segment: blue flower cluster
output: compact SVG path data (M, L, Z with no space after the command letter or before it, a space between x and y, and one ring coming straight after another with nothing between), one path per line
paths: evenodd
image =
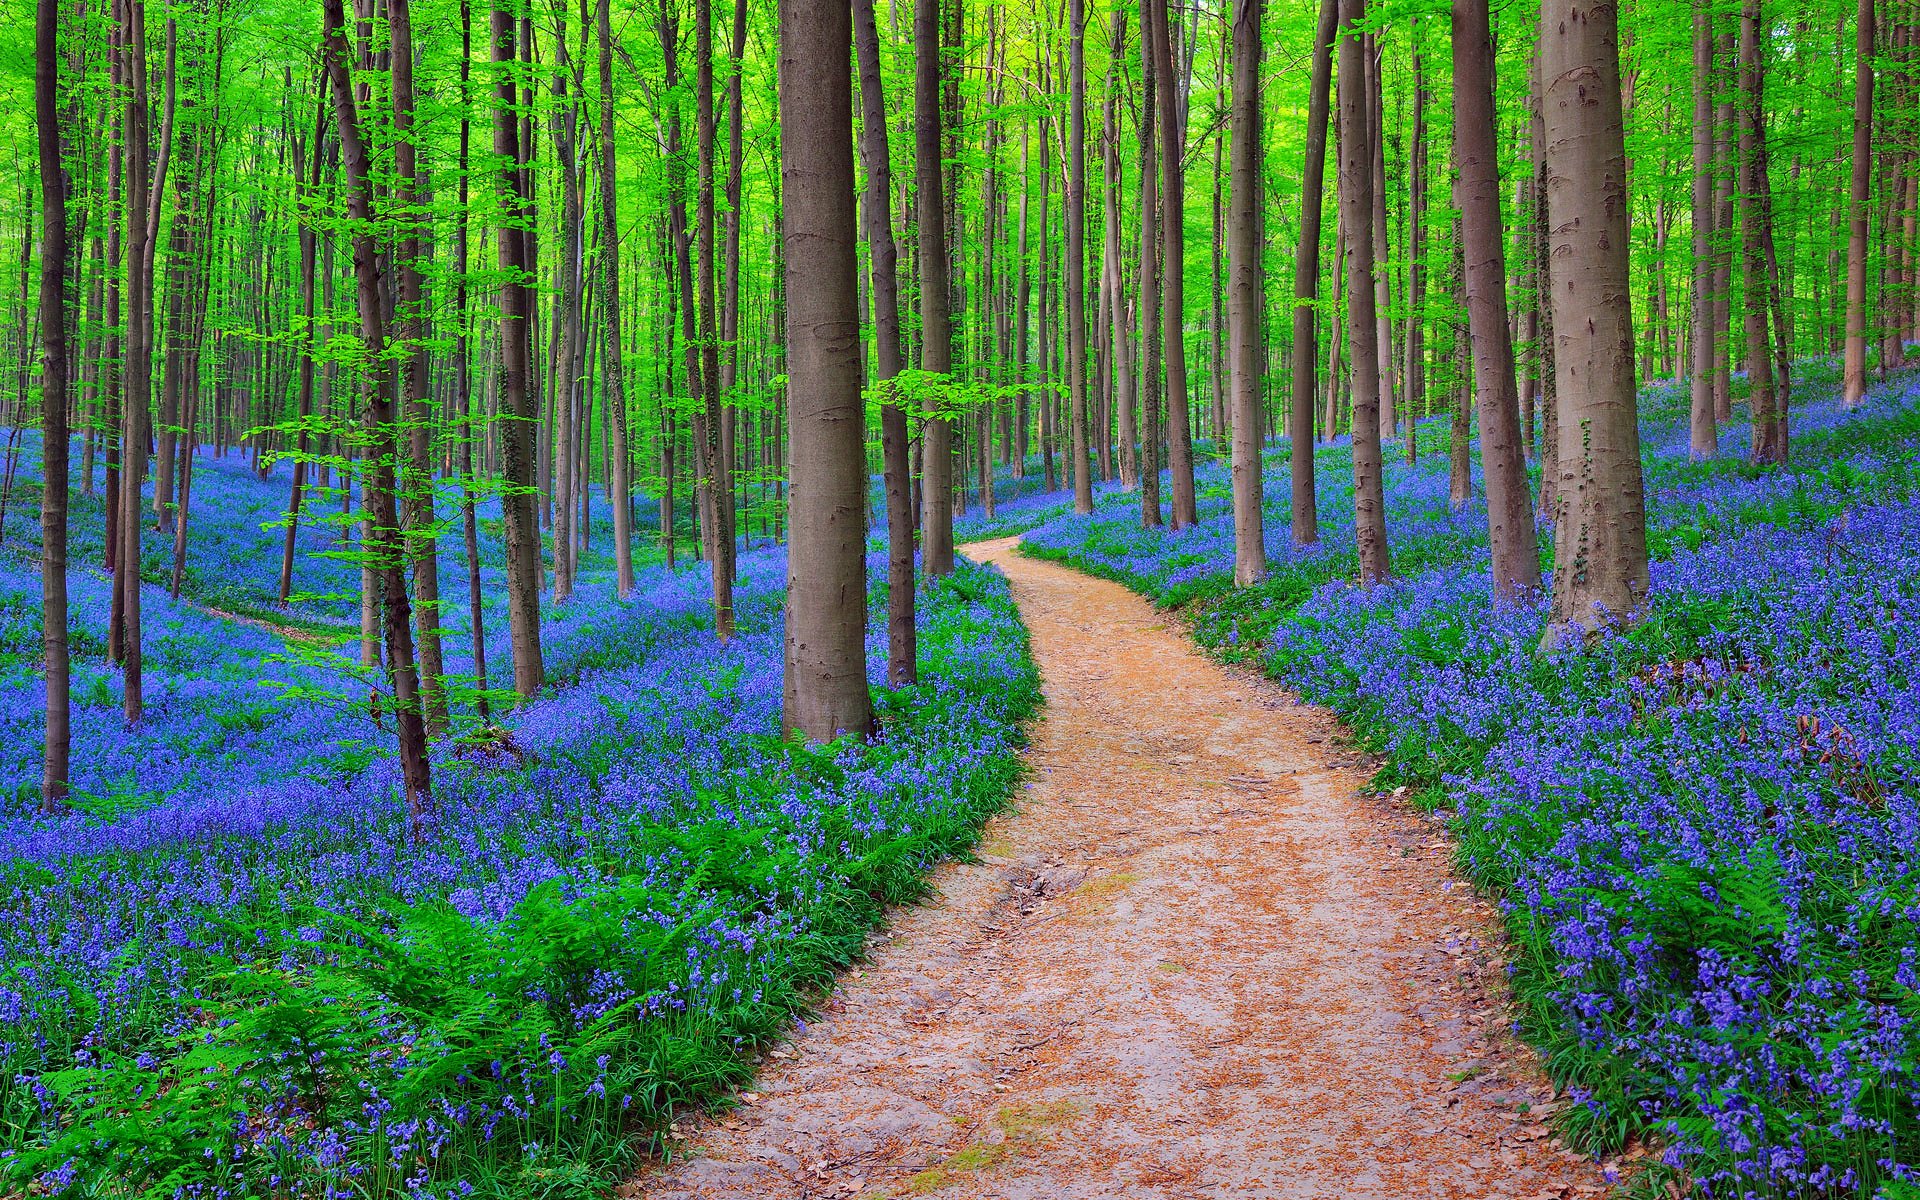
M1142 534L1123 512L1059 520L1029 537L1036 551L1099 569L1165 602L1195 601L1196 631L1224 652L1258 655L1277 678L1340 712L1363 743L1388 757L1378 783L1458 808L1462 868L1503 901L1516 948L1515 996L1554 1073L1582 1101L1565 1116L1568 1135L1599 1152L1648 1138L1670 1175L1712 1197L1910 1196L1920 1169L1920 503L1920 376L1896 375L1853 414L1837 410L1830 364L1811 363L1799 390L1793 462L1762 472L1744 462L1745 427L1725 431L1719 460L1689 462L1679 389L1659 385L1643 398L1654 590L1637 622L1586 646L1539 654L1545 599L1498 606L1488 596L1485 520L1477 505L1448 512L1444 453L1388 471L1396 580L1373 588L1354 587L1343 456L1323 479L1323 543L1301 551L1286 545L1284 462L1267 495L1272 583L1232 595L1230 517L1216 499L1193 531Z
M1022 725L1038 705L1038 681L1003 578L969 566L922 597L922 684L878 691L882 736L811 749L780 736L783 552L743 553L736 601L742 635L717 645L704 573L645 568L634 600L618 601L598 560L572 599L544 614L551 690L493 726L435 747L436 810L423 831L411 830L384 735L366 709L353 645L293 648L303 634L238 622L148 585L149 717L131 731L118 720L116 677L103 660L106 582L87 568L75 569L77 809L46 818L22 794L0 805L0 1191L55 1195L516 1196L610 1185L633 1158L633 1132L661 1133L670 1114L745 1078L749 1047L769 1037L854 955L885 904L914 895L930 863L965 848L1015 784ZM39 592L23 561L0 559L0 712L9 777L35 777L43 694L33 676ZM196 485L201 497L283 488L207 461ZM211 501L193 546L241 543L252 516L223 520ZM465 616L449 611L451 669L464 670ZM492 597L488 623L505 665L504 618ZM281 536L252 524L255 558Z

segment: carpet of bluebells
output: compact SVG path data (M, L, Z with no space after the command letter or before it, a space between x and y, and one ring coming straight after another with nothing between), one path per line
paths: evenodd
M1920 1196L1920 499L1920 375L1895 373L1856 413L1837 410L1832 363L1807 363L1796 397L1793 460L1784 470L1751 467L1745 426L1725 429L1718 459L1689 462L1683 388L1658 384L1642 396L1654 589L1635 625L1542 657L1543 599L1502 606L1490 601L1484 509L1449 510L1444 425L1423 426L1420 462L1389 456L1388 507L1396 580L1370 589L1356 586L1347 448L1320 450L1322 543L1301 551L1289 545L1284 452L1267 474L1269 584L1231 593L1232 539L1223 475L1206 471L1201 526L1180 533L1140 531L1130 498L1108 500L1092 517L1062 517L1028 535L1026 549L1114 577L1166 604L1187 604L1198 636L1224 654L1258 659L1280 680L1341 713L1362 744L1387 757L1378 784L1456 808L1463 870L1502 900L1515 947L1514 980L1524 1028L1575 1098L1564 1131L1597 1154L1646 1138L1661 1160L1640 1184L1656 1192L1670 1179L1714 1197Z
M275 614L280 512L287 480L207 455L195 478L194 571L179 603L145 586L148 718L130 730L119 719L118 677L104 661L109 583L96 569L100 506L75 494L75 809L42 817L29 784L0 796L0 1193L82 1197L602 1196L678 1108L712 1098L748 1076L754 1047L777 1035L859 951L885 904L914 896L932 862L965 849L1016 784L1022 726L1038 705L1038 681L1004 579L976 566L929 586L921 602L922 684L879 689L884 637L872 644L882 736L809 749L780 737L783 552L766 548L741 555L736 639L715 643L703 571L645 567L633 601L613 597L605 555L591 558L576 596L542 614L550 687L535 703L435 749L436 811L415 834L357 664L355 564L325 557L338 530L304 530L293 624L223 616ZM37 496L15 497L0 545L0 757L6 780L37 780L43 692L38 680ZM507 669L496 523L484 521L490 662ZM470 671L464 604L447 612L449 670ZM464 580L464 562L449 553L442 578ZM157 535L144 574L164 577ZM35 479L31 439L19 478Z

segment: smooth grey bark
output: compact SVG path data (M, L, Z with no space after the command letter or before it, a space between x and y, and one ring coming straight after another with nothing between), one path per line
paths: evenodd
M516 118L519 90L514 79L518 55L515 17L510 10L495 7L490 17L491 57L498 73L494 91L493 151L500 163L501 221L496 236L501 283L499 300L501 456L505 487L502 499L507 555L508 608L515 691L523 701L537 694L544 682L539 606L543 582L536 493L534 432L539 415L531 381L532 267L527 244L531 215L520 123Z
M69 260L65 170L61 141L59 32L62 13L60 0L38 0L36 7L35 54L35 113L42 214L40 305L43 350L41 418L42 447L41 564L46 720L40 802L42 812L55 813L65 809L70 786L70 668L67 566L69 471L68 385L69 361L66 276Z
M413 613L417 634L420 696L428 736L445 733L450 720L444 690L437 547L426 352L427 308L424 285L421 222L415 213L424 192L414 133L413 42L411 28L411 0L388 0L395 173L393 188L396 211L406 215L395 251L398 292L394 304L395 336L403 348L398 370L407 442L402 460L396 467L403 507L403 538L414 581Z
M1162 82L1155 66L1152 3L1140 3L1142 98L1139 114L1139 173L1140 177L1138 318L1140 331L1142 367L1139 377L1141 409L1139 470L1142 523L1145 528L1159 528L1163 521L1160 502L1160 448L1161 334L1158 259L1160 244L1157 232L1158 197L1155 143L1158 86L1172 87L1171 81Z
M1321 0L1314 38L1305 152L1302 173L1302 208L1299 245L1295 262L1292 320L1293 343L1291 385L1287 424L1290 443L1291 495L1291 536L1295 545L1308 545L1319 539L1313 450L1318 359L1318 292L1325 167L1334 40L1339 16L1338 0Z
M1370 109L1369 69L1360 31L1365 19L1365 0L1340 0L1341 36L1338 75L1341 134L1339 150L1339 188L1342 224L1346 237L1348 315L1347 328L1351 362L1351 407L1356 533L1362 581L1369 584L1385 581L1390 572L1382 474L1379 330L1376 322L1374 188L1374 137Z
M1557 427L1554 599L1543 642L1549 649L1611 621L1630 619L1649 587L1629 282L1629 213L1618 51L1617 11L1612 0L1543 0L1539 56L1546 167Z
M873 728L864 641L866 605L863 436L864 413L860 376L860 325L856 302L856 243L851 82L849 77L850 5L844 0L781 0L779 75L789 413L792 491L782 728L813 741L827 741L845 732L866 736Z
M1713 387L1715 355L1714 307L1710 300L1714 230L1713 127L1713 59L1714 41L1712 0L1698 0L1694 18L1694 62L1692 244L1695 287L1692 306L1689 453L1696 460L1717 455L1717 424Z
M896 247L888 202L892 186L889 143L878 34L872 0L853 0L853 16L862 108L861 144L866 161L867 181L863 210L867 223L871 281L870 290L876 346L875 379L883 383L896 377L903 367L900 333ZM908 417L899 397L888 396L881 407L883 474L888 526L888 682L897 686L914 682L917 676L917 634L915 626L915 537L910 474L910 435Z
M1156 67L1162 71L1158 96L1162 182L1161 195L1162 277L1161 281L1163 354L1165 363L1166 434L1171 492L1171 525L1176 531L1198 523L1193 467L1184 340L1184 189L1185 113L1177 81L1183 77L1170 37L1167 0L1147 0L1147 6L1154 8L1153 39Z
M1064 200L1066 235L1066 351L1069 381L1073 498L1074 512L1084 514L1093 512L1087 389L1087 320L1085 310L1085 280L1086 166L1085 133L1086 82L1085 75L1085 0L1067 0L1069 32L1069 87L1068 170Z
M1264 313L1259 229L1262 192L1259 167L1262 132L1260 87L1262 0L1233 0L1231 33L1233 57L1230 123L1231 194L1227 213L1229 354L1232 449L1231 477L1234 521L1236 586L1249 586L1266 578L1261 449L1263 416L1260 401L1261 348Z
M1873 0L1859 0L1856 21L1856 51L1853 120L1853 149L1848 200L1849 223L1848 228L1842 403L1846 409L1856 408L1864 401L1866 385L1866 304L1869 210L1872 179L1871 175L1872 125L1875 73L1872 63L1875 36Z
M613 49L608 0L597 0L596 27L598 44L600 185L601 214L600 283L604 315L606 415L611 445L610 479L617 594L622 600L630 597L636 587L632 555L631 500L631 464L627 430L625 356L619 283L619 234L613 92Z
M405 553L395 492L401 452L395 434L394 381L385 369L370 369L366 410L373 441L369 449L369 475L362 490L374 531L371 554L382 593L387 674L392 694L405 797L416 832L432 803L431 775L426 750L426 726L415 663L410 607L404 577ZM362 341L370 363L380 364L388 348L387 297L383 293L370 184L370 155L361 133L358 109L348 69L348 49L341 0L323 0L323 53L333 93L335 124L340 142L347 212L354 222L352 257Z
M1117 7L1112 15L1105 127L1105 160L1107 179L1104 220L1105 230L1105 270L1108 278L1110 330L1108 352L1111 359L1117 432L1120 483L1123 491L1133 491L1139 483L1135 384L1121 245L1122 185L1122 159L1119 151L1118 96L1119 70L1125 50L1126 21L1124 12Z
M1764 68L1759 0L1744 0L1740 20L1738 69L1740 81L1738 150L1745 292L1743 296L1752 424L1752 460L1758 463L1781 465L1788 456L1787 413L1776 390L1769 323L1770 244L1771 207L1767 200L1771 188L1766 166L1763 96Z
M1512 599L1541 585L1532 500L1526 475L1507 299L1493 84L1493 57L1488 0L1453 0L1451 33L1454 73L1455 150L1459 174L1458 199L1461 211L1461 246L1491 545L1493 593L1499 599ZM1456 410L1465 414L1464 400Z
M940 28L940 0L916 0L914 14L915 84L915 148L918 201L921 344L921 370L931 376L946 376L952 371L947 213L943 164L943 123L941 87L944 72ZM954 570L952 420L941 412L940 398L931 396L924 428L922 566L928 577L945 576Z

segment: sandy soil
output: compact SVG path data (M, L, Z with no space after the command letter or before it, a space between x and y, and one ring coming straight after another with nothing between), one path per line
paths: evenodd
M1040 1198L1578 1197L1605 1191L1598 1167L1559 1147L1542 1115L1558 1107L1532 1058L1506 1034L1501 949L1490 909L1448 873L1450 847L1436 823L1360 790L1373 765L1340 745L1334 721L1253 675L1217 665L1192 648L1169 617L1118 585L1014 554L1009 538L967 548L1005 569L1030 630L1049 703L1027 756L1035 776L1014 810L988 825L979 862L941 867L932 903L901 911L815 1020L769 1056L739 1108L678 1125L683 1155L628 1184L623 1194L664 1200L909 1196Z

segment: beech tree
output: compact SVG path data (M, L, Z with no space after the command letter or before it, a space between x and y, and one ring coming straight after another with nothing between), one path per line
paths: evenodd
M1259 211L1262 201L1259 175L1261 27L1262 0L1235 0L1232 19L1233 64L1231 173L1232 187L1228 241L1232 335L1229 349L1232 405L1232 477L1235 544L1235 584L1244 587L1266 578L1261 452L1264 420L1260 404L1260 374L1263 284L1259 259ZM1311 433L1304 441L1311 452Z
M43 591L42 611L46 713L45 747L40 799L42 810L53 814L65 808L69 789L70 721L67 566L69 483L67 270L69 265L67 218L67 183L62 144L60 77L60 0L37 0L35 43L35 112L42 219L40 302L43 350L41 407L42 477L40 573Z
M863 203L870 250L872 311L876 345L874 378L883 387L899 375L904 366L900 332L896 248L891 220L891 168L878 30L871 0L852 0L862 108L861 138L868 175ZM897 685L913 683L917 676L917 635L915 625L915 526L910 475L909 419L900 396L884 395L880 411L888 537L888 682Z
M1625 146L1621 104L1617 10L1611 0L1542 0L1539 58L1547 186L1547 226L1551 233L1551 301L1558 425L1554 582L1546 644L1631 616L1647 593L1649 578L1634 367Z
M872 725L864 651L866 580L864 550L862 435L851 84L848 65L851 28L850 6L840 0L780 0L780 94L789 378L787 391L793 456L783 710L783 728L819 742L847 732L865 735Z
M1316 305L1318 301L1323 190L1330 101L1333 50L1339 18L1338 0L1321 0L1314 38L1305 152L1302 173L1302 209L1293 294L1292 325L1293 357L1288 425L1291 477L1291 534L1295 545L1307 545L1319 540L1313 452L1315 427L1316 371L1318 366Z
M1458 166L1464 267L1492 559L1493 590L1496 596L1509 600L1541 584L1530 493L1522 448L1514 358L1510 336L1491 69L1491 32L1486 0L1453 0L1452 42L1454 66L1455 150ZM1456 435L1463 447L1466 431L1456 422Z
M946 377L952 370L946 193L942 157L942 56L939 0L914 0L915 97L915 148L918 195L921 370L931 377ZM924 426L922 546L923 568L931 578L950 574L954 568L953 521L953 424L941 409L944 388L930 397Z
M1339 89L1340 119L1339 174L1340 212L1344 231L1348 305L1347 329L1351 360L1354 497L1361 575L1368 584L1384 581L1390 573L1383 483L1379 335L1375 309L1374 128L1369 104L1368 65L1360 31L1365 21L1364 0L1340 0Z

